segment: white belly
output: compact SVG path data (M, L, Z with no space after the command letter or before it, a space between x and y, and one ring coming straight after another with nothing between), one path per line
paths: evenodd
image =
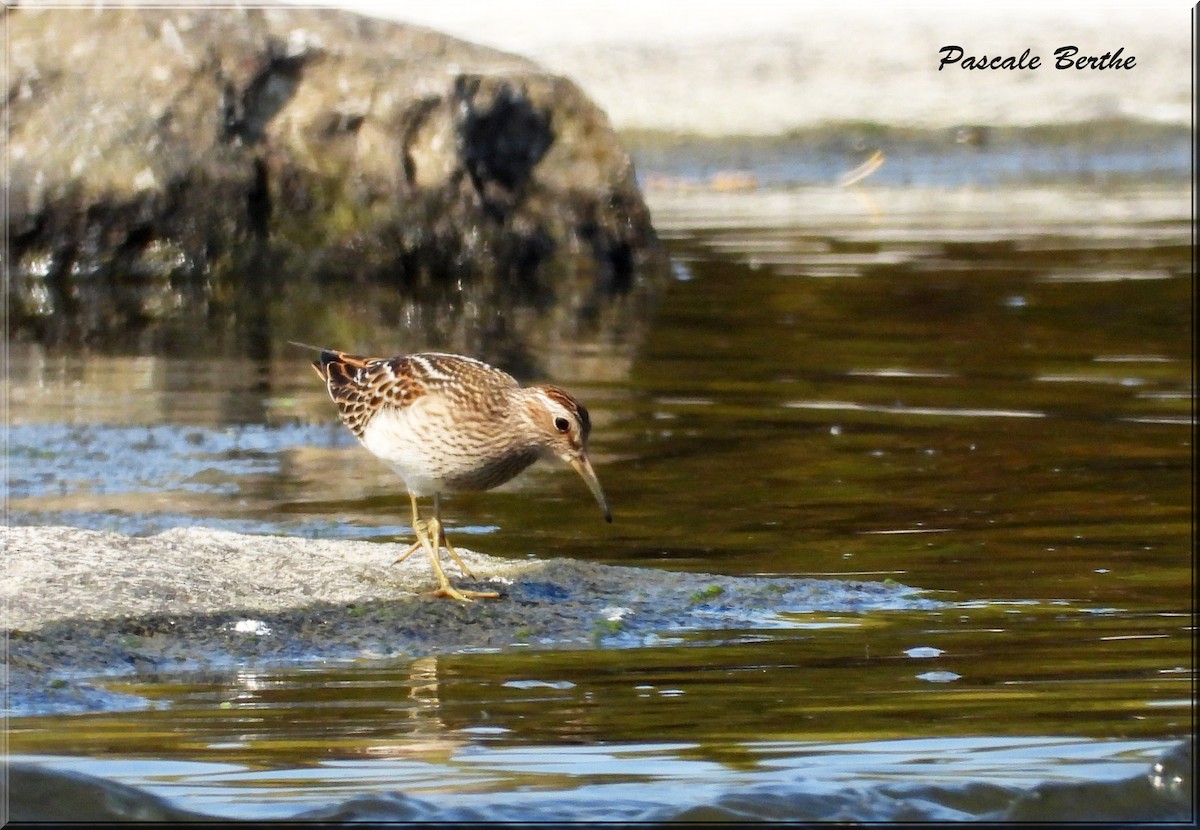
M428 496L440 491L439 480L443 463L439 458L446 441L447 422L444 407L427 398L401 410L389 409L378 413L368 424L361 439L362 444L373 454L394 470L404 481L409 492L418 496Z

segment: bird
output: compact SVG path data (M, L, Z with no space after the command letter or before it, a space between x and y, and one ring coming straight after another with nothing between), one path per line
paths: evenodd
M476 598L498 598L498 593L455 588L440 563L440 548L444 546L467 577L474 577L445 536L441 515L441 496L446 493L486 491L507 482L541 459L561 458L581 476L610 524L613 514L586 450L592 425L587 409L572 394L549 383L523 387L513 376L473 357L435 352L412 353L391 357L370 357L288 341L320 352L312 366L324 383L342 421L365 448L402 478L410 499L415 542L392 564L400 563L418 549L425 549L439 585L433 595L468 602ZM417 499L433 497L432 517L422 519Z

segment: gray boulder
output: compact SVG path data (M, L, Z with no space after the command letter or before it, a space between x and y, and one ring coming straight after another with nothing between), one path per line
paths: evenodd
M416 345L441 345L508 356L510 365L558 338L610 338L636 328L665 264L630 162L605 116L570 80L549 75L527 60L419 28L321 9L36 9L6 6L4 18L10 50L9 135L10 326L17 339L197 349L196 335L261 352L280 339L336 337L340 346L374 342L400 330Z

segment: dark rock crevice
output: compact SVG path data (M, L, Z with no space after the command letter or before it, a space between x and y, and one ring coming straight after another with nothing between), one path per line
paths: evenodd
M264 239L268 236L269 232L271 213L271 206L268 165L260 158L255 158L254 163L254 184L246 196L249 225L257 238Z
M247 144L257 144L265 140L269 123L288 103L301 83L303 68L312 56L306 53L287 54L282 45L270 40L262 68L254 75L244 89L237 89L234 82L226 80L224 84L222 105L224 126L223 138L227 141L241 141Z
M458 152L472 185L488 215L500 221L519 202L535 168L554 142L555 136L550 123L550 113L533 105L523 91L506 82L490 83L478 76L459 76L454 83L454 103L457 119Z

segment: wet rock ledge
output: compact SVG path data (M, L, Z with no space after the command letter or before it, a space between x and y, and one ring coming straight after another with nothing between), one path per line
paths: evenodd
M462 604L428 595L434 583L427 560L416 554L396 567L397 544L248 535L191 527L142 538L66 527L6 527L1 532L8 572L0 590L9 650L10 714L76 710L123 705L83 682L80 676L230 667L247 663L284 665L314 660L417 656L469 649L615 647L669 642L680 633L708 629L746 629L778 621L780 612L843 611L928 607L937 604L900 584L691 574L554 559L506 560L459 549L477 579L455 578L459 586L498 589L502 598Z
M270 324L315 336L339 325L329 306L352 315L360 328L378 316L394 328L428 328L450 341L454 332L520 332L533 319L558 318L556 335L594 324L614 304L640 298L664 262L631 163L605 116L572 81L546 73L527 60L417 27L328 10L285 8L35 8L6 4L2 17L8 40L10 323L16 337L46 342L132 343L141 348L175 340L196 347L196 339L177 330L185 323L232 320L261 338ZM271 317L283 301L302 306L303 329Z

